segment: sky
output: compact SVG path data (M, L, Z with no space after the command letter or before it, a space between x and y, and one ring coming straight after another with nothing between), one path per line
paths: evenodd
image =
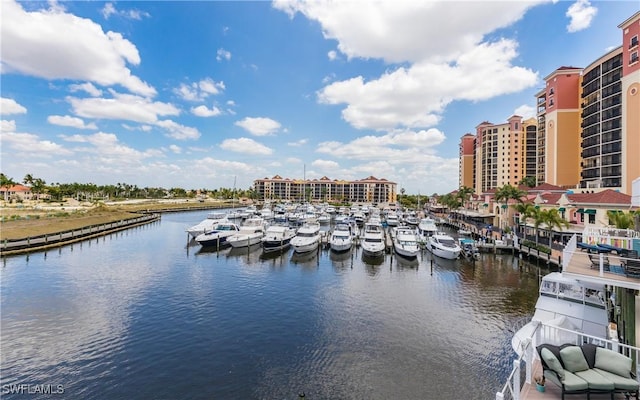
M459 139L485 120L499 125L515 114L528 118L535 115L535 93L544 87L544 78L560 66L585 67L623 42L619 24L640 10L639 1L361 1L221 1L19 2L0 0L1 43L0 88L0 171L20 183L27 173L50 184L75 182L102 185L125 183L138 186L193 189L250 188L254 180L278 175L289 178L358 180L372 176L395 182L409 194L447 193L458 188Z

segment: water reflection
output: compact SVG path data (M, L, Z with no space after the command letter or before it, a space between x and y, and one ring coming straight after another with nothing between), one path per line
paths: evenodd
M63 383L69 398L130 398L133 392L140 398L196 398L295 398L303 390L308 398L323 399L457 398L474 399L492 398L512 366L510 324L531 312L537 295L538 269L510 255L500 256L485 254L475 263L437 259L424 252L412 261L391 254L369 259L356 247L344 254L326 250L296 255L290 248L280 253L264 253L259 246L216 252L185 245L184 227L203 219L205 214L183 213L163 216L163 223L50 254L5 259L0 282L2 348L0 370L4 383ZM167 396L167 382L171 382L173 392Z

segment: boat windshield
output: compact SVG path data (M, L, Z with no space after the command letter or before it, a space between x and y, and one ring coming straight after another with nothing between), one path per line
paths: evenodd
M382 241L382 239L380 238L367 238L369 237L365 238L365 242L377 243L381 243Z
M314 237L318 234L311 232L300 232L296 235L299 237Z

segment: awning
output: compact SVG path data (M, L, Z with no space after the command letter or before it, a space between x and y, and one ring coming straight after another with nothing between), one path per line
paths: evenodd
M488 207L490 205L488 203L484 203L483 205L484 207Z
M564 212L566 210L565 207L561 207L559 208L558 209L559 212Z
M594 209L588 209L584 210L584 213L587 214L595 215L596 214L596 210Z
M580 208L575 212L579 213L583 213L584 211L584 209L582 208Z
M621 210L608 210L608 212L615 213L615 214L620 213L625 213Z
M503 204L502 206L501 204L501 208L505 209L509 207L508 206L507 204Z
M541 207L539 205L535 205L534 207L535 209L539 209Z

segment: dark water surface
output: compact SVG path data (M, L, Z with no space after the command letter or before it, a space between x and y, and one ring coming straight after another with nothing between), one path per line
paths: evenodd
M326 250L303 257L295 257L291 250L281 255L263 255L261 248L204 253L197 244L188 246L185 229L205 218L206 212L164 214L160 222L47 252L3 259L0 277L1 320L0 333L2 398L139 399L296 399L302 391L308 399L493 399L512 367L513 354L510 347L513 324L532 313L537 296L538 268L510 255L483 254L477 263L436 259L431 272L431 254L424 252L414 264L388 255L379 260L363 260L361 249L337 256ZM35 385L63 385L63 395L25 395ZM20 384L31 385L19 395L6 394Z

